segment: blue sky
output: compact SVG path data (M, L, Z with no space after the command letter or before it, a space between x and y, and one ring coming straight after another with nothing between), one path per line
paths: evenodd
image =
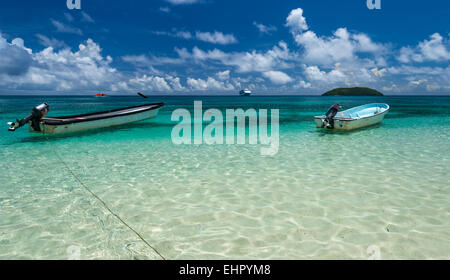
M30 1L17 1L2 3L0 14L0 94L91 94L100 90L114 95L141 91L150 94L234 94L242 88L247 87L260 94L318 94L335 87L366 86L375 88L387 94L422 94L427 95L450 94L450 5L448 1L438 0L421 1L411 0L395 1L381 0L381 10L369 10L365 0L269 1L170 0L132 1L81 0L81 10L67 8L66 0Z

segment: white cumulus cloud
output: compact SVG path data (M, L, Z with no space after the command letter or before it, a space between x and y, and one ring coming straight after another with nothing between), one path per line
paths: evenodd
M229 44L237 43L237 39L235 38L233 34L224 34L221 32L216 31L212 33L208 32L202 32L196 31L195 35L197 39L202 41L211 43L216 44L228 45Z
M272 83L277 84L285 84L293 81L293 80L290 76L283 72L279 71L268 71L263 73L263 76L269 79Z
M285 42L280 42L278 45L265 52L259 52L255 50L248 52L235 52L227 53L217 49L205 51L198 48L199 47L194 47L191 53L185 49L177 50L178 54L183 61L190 59L197 61L217 61L224 65L236 67L238 72L265 72L273 70L277 68L282 69L289 68L293 66L289 61L295 59L296 55L290 52Z
M160 6L159 11L165 13L169 13L170 12L170 8L168 7L161 7Z
M346 78L346 76L342 71L335 69L331 70L330 72L326 72L319 69L319 67L315 66L310 66L305 69L304 73L308 80L313 81L317 81L329 83L340 83L345 82Z
M270 34L272 32L277 30L278 29L274 26L270 25L265 25L261 23L255 22L254 20L253 24L259 31L260 33L265 34Z
M207 32L197 31L194 33L189 32L191 31L178 30L174 28L170 31L152 31L153 34L185 39L189 40L190 39L194 39L208 43L226 45L233 44L238 42L233 34L225 34L222 32L217 31L211 32Z
M83 21L91 23L95 23L94 19L88 14L86 12L82 11L81 13L82 17L82 21Z
M165 0L168 2L174 5L178 5L191 4L198 3L201 1L199 0Z
M191 89L196 90L217 90L224 91L235 90L234 86L232 84L223 82L222 81L218 81L211 77L208 77L206 80L202 79L198 79L190 78L190 76L187 80L187 84Z
M79 35L83 35L83 33L81 30L81 29L73 27L58 21L53 19L51 19L52 24L56 27L57 32L66 33L70 33Z
M435 33L431 35L429 40L425 40L421 42L417 46L413 48L409 47L402 47L400 50L400 54L397 59L401 62L405 63L416 62L424 62L429 61L440 62L444 62L450 60L450 55L449 40L445 40L439 33Z
M128 87L130 87L134 89L142 90L159 91L171 91L172 89L169 85L167 81L162 77L155 76L151 76L143 75L144 76L134 78L129 80L128 85Z
M228 80L230 77L230 70L226 70L221 72L216 73L216 75L218 78L218 79L223 81L224 80Z
M308 29L308 25L307 25L305 17L303 15L303 9L299 8L292 10L286 19L286 26L290 28L291 33L296 34L304 31Z
M50 38L44 35L40 34L36 34L36 36L39 40L39 43L44 46L47 47L53 47L54 49L58 48L67 47L67 45L62 41L54 38Z
M3 38L0 33L0 74L4 74L14 76L25 74L29 69L32 63L32 57L31 50L25 48L23 40L20 38L15 39L9 44L5 38Z
M306 62L323 65L330 65L339 62L345 62L361 60L356 53L363 52L375 54L381 53L385 48L380 44L373 43L367 35L363 34L350 34L346 28L339 28L334 32L333 36L327 37L318 37L313 31L309 31L295 35L295 40L297 44L303 47L304 51L303 55Z
M79 45L78 50L73 52L68 48L57 51L50 46L41 51L37 52L33 52L24 46L23 40L17 40L16 45L7 43L5 48L5 40L0 37L0 52L5 51L4 55L0 55L0 84L3 90L7 89L48 91L101 90L109 88L111 84L122 78L122 76L115 68L111 67L112 58L108 56L105 57L101 55L101 48L93 40L89 39L84 43ZM16 68L22 66L18 69L2 68L5 58L9 58L8 65L15 65Z

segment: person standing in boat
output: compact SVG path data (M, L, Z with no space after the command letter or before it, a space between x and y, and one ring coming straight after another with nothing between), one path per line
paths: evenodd
M325 120L323 123L322 127L326 127L332 129L334 128L334 118L336 115L339 109L342 109L342 106L338 104L335 104L330 107L325 116L326 116Z

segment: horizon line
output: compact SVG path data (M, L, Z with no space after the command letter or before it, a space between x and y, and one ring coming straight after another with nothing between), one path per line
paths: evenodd
M241 98L264 97L415 97L450 97L450 94L431 95L415 94L408 94L404 95L400 94L397 95L393 94L387 94L380 96L371 95L345 96L342 95L338 96L308 95L288 94L276 95L278 94L262 95L241 96L239 95L193 95L182 94L174 95L161 95L159 94L155 95L147 94L147 97L237 97ZM71 94L65 95L43 94L0 94L0 97L8 97L12 96L23 97L36 97L40 96L59 97L94 97L93 95L85 94ZM140 96L129 94L125 95L119 94L121 95L112 94L114 95L108 95L102 98L113 97L138 97Z

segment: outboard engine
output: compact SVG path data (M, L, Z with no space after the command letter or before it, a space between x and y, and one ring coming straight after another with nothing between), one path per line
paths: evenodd
M342 109L342 106L338 104L333 104L335 105L331 106L325 115L327 117L323 120L322 121L322 128L324 127L332 129L334 128L334 118L336 115L339 109Z
M10 122L8 123L10 126L8 130L10 131L14 131L18 128L23 126L24 125L29 122L31 122L31 125L35 131L40 131L40 125L39 123L42 118L48 113L49 109L49 105L47 103L43 103L33 108L32 112L29 115L22 119L18 120L15 121L17 122Z

